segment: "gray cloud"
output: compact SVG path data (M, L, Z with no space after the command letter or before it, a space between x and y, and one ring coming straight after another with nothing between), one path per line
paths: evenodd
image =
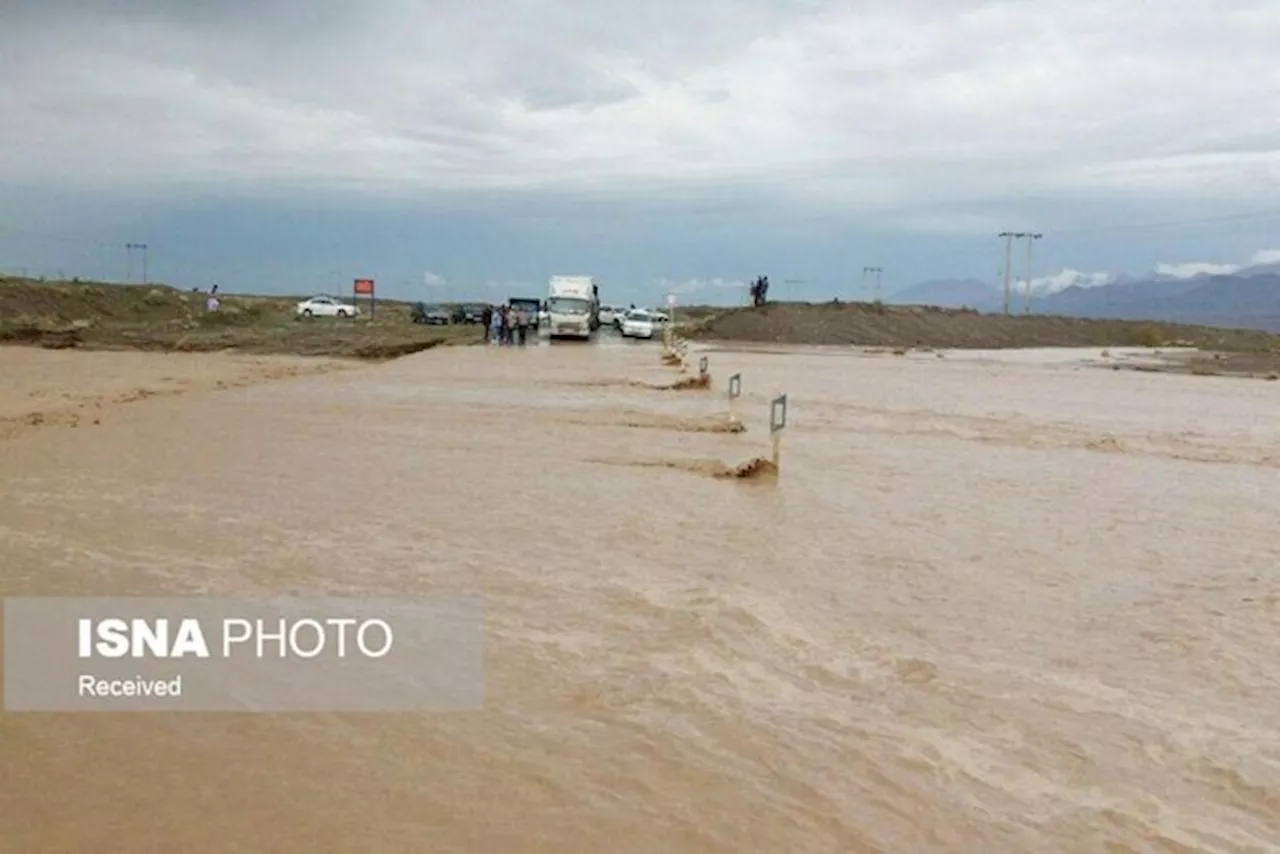
M1265 106L1280 84L1274 45L1280 36L1280 6L1268 1L1182 0L1175 15L1156 5L1073 0L1027 3L927 0L895 4L785 0L619 3L608 0L330 3L264 2L206 3L105 0L93 4L9 1L0 35L0 76L13 83L0 90L0 179L68 185L168 188L200 184L268 194L301 185L382 195L551 189L562 193L646 197L727 187L793 206L893 216L906 227L946 230L983 223L1026 198L1191 199L1236 207L1274 199L1280 170L1280 120Z

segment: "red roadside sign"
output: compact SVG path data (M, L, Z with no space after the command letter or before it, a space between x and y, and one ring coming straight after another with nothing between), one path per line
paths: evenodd
M370 317L374 315L376 302L375 295L374 280L369 278L356 278L353 283L353 293L355 297L366 296L370 299Z

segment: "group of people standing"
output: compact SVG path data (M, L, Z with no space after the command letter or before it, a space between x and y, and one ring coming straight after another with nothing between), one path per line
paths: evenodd
M529 311L523 308L504 305L496 308L490 307L485 309L484 322L489 343L494 346L525 345L530 328L533 324L534 320Z

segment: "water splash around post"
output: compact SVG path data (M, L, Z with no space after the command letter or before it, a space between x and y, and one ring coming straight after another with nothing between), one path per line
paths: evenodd
M737 407L737 401L741 394L741 372L733 374L729 379L728 384L729 412L729 419L730 423L735 424L740 423L740 418Z

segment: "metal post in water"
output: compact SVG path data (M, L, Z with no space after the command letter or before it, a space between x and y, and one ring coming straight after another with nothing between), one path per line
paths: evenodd
M741 373L736 373L729 378L728 392L730 411L729 417L731 422L736 423L740 420L737 411L737 400L741 395Z
M770 429L772 444L772 462L776 471L780 471L780 452L782 434L786 426L787 418L787 395L783 394L771 402Z

